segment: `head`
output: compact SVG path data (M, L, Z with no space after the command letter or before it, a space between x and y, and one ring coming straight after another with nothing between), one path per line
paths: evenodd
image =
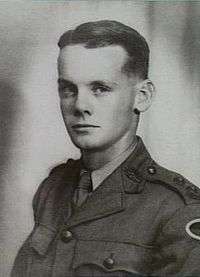
M128 26L116 21L102 20L103 21L90 22L79 25L76 29L65 32L60 38L58 45L61 49L69 45L83 44L86 49L90 49L104 47L111 45L119 45L126 51L127 55L127 60L123 66L122 71L127 74L132 74L136 75L142 79L148 79L149 53L149 48L147 43L145 39L135 30Z
M112 145L123 141L129 143L133 138L136 132L140 112L147 110L151 103L154 90L152 83L148 78L149 48L144 38L136 31L130 27L116 21L103 20L101 21L84 23L73 30L68 31L62 35L59 41L60 52L58 60L58 66L59 80L58 78L61 108L65 124L71 138L75 145L82 149L87 150L104 149Z

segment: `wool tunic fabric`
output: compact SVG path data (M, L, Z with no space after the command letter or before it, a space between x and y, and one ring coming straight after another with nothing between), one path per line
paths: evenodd
M43 181L34 197L33 204L35 223L34 229L21 248L16 258L11 277L18 277L92 277L108 276L112 277L147 276L188 276L200 276L200 190L182 176L158 165L150 156L140 138L134 152L98 186L87 199L82 206L74 211L72 203L73 195L77 185L81 167L81 160L71 160L53 169L48 177Z

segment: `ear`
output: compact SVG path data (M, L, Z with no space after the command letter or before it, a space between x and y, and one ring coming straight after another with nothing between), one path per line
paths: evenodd
M145 79L137 84L136 87L136 93L134 105L134 109L140 112L144 112L150 107L155 96L155 88L151 80L147 79Z

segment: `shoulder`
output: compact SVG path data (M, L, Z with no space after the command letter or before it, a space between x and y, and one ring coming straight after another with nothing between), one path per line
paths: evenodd
M69 159L64 163L60 164L54 167L50 170L49 177L54 175L58 175L62 174L67 171L68 171L75 166L76 166L77 160Z
M145 185L146 189L148 187L155 193L163 193L166 195L175 195L179 197L184 204L200 203L200 189L179 173L169 170L161 166L157 163L152 158L150 154L146 148L141 138L137 136L138 142L134 151L127 160L122 167L125 174L130 180L138 186L137 192L142 191ZM130 190L132 189L130 185ZM162 195L159 196L162 198Z
M194 241L199 242L200 238L200 188L195 185L182 175L176 172L167 169L159 165L153 160L147 167L144 176L145 179L149 185L148 189L153 191L153 194L160 198L160 206L159 210L158 217L160 216L163 223L163 235L172 237L178 236L177 239L182 237L183 240L190 242Z
M32 204L34 213L34 216L36 216L46 200L48 199L50 194L56 194L56 191L60 191L62 188L61 189L62 183L62 179L66 179L71 177L70 175L78 169L78 160L69 159L66 163L62 163L51 169L49 174L40 184L33 198Z
M175 214L179 209L183 211L183 213L190 210L195 205L198 212L200 209L200 189L179 173L169 170L161 166L157 163L149 156L145 160L141 162L137 168L134 163L126 169L126 173L131 181L132 182L126 182L129 184L128 191L130 193L142 193L145 201L151 209L158 211L158 216L165 222ZM135 186L138 190L133 190Z
M200 188L195 185L182 175L176 172L167 169L161 166L154 161L152 160L148 166L147 165L143 175L143 178L152 185L156 185L161 188L161 190L165 191L165 194L167 194L171 195L176 194L182 201L185 205L194 204L200 204Z

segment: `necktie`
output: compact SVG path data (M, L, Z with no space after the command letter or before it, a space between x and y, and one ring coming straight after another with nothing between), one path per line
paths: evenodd
M82 173L81 171L79 182L74 194L73 201L75 207L80 207L86 200L89 194L92 190L92 186L91 173L88 171L83 171Z

